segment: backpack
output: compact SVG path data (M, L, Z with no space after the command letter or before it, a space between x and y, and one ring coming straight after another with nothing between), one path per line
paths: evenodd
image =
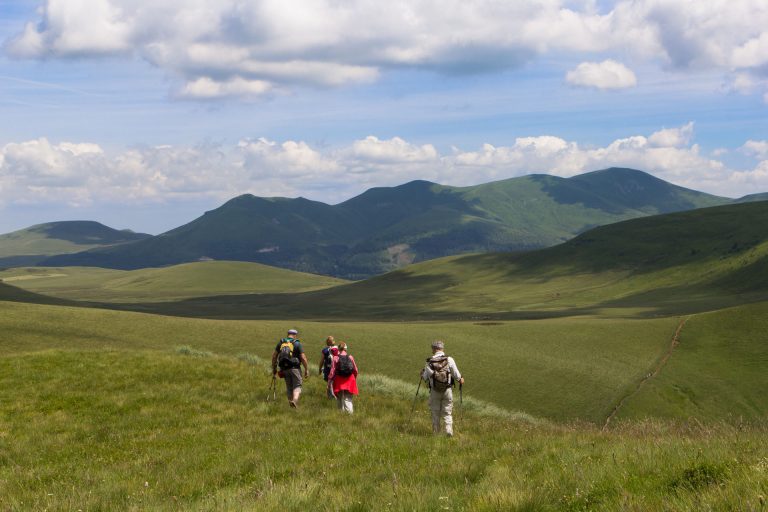
M441 356L427 359L430 368L433 372L432 379L432 388L441 392L446 390L453 385L453 381L447 356Z
M324 357L323 370L324 374L327 376L330 371L332 365L333 355L330 349L332 347L328 347L323 350Z
M338 356L338 361L336 370L336 374L342 376L348 376L354 374L354 364L351 358L348 354Z
M299 364L298 358L294 357L293 353L295 347L293 343L299 341L289 338L283 338L278 350L277 362L279 367L283 370L294 368Z

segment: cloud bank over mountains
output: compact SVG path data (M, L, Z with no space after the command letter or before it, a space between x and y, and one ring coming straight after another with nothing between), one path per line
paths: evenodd
M721 161L703 154L693 140L693 123L684 126L660 130L647 136L639 135L618 139L603 147L582 147L578 143L553 136L522 137L505 146L484 145L474 150L453 149L442 153L432 144L415 144L397 137L385 140L370 136L343 147L328 149L315 148L303 141L276 142L265 139L245 139L234 145L202 144L191 147L162 146L133 148L111 153L92 143L51 142L44 138L0 146L0 204L67 204L75 207L101 203L118 204L144 204L174 200L198 200L202 198L221 201L246 192L262 196L302 196L331 203L339 202L374 186L391 186L419 178L450 185L469 185L533 173L548 173L566 177L588 171L615 166L638 168L679 185L723 195L739 196L768 190L768 141L747 141L738 151L755 160L753 169L730 169Z
M373 0L297 0L287 3L280 0L166 0L154 3L136 0L45 0L37 19L31 21L4 45L6 54L21 59L59 59L116 56L140 58L167 72L176 82L173 94L186 99L254 98L287 92L303 86L329 87L372 82L391 69L420 69L449 74L469 74L513 69L541 56L564 54L582 56L583 63L566 75L569 83L603 89L630 88L637 82L630 62L650 62L664 69L682 70L715 69L733 77L735 90L765 92L768 72L768 4L763 0L618 0L607 10L594 0L519 0L511 3L488 0L393 0L387 3Z

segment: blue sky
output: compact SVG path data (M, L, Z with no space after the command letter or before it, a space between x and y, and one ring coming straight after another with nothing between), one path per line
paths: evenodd
M615 165L636 167L679 185L733 197L768 190L768 0L701 3L690 0L644 0L611 2L534 0L504 3L487 0L390 2L302 0L287 3L274 0L167 0L158 4L141 0L6 0L0 6L0 233L51 220L95 219L116 227L158 233L186 222L240 193L305 197L335 204L373 186L392 186L417 178L453 185L467 185L539 172L568 176Z

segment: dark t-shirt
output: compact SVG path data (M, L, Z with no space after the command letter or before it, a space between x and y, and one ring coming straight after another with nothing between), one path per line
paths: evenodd
M292 342L294 346L293 352L293 356L297 362L292 366L295 368L301 368L301 356L303 353L303 348L299 339L293 339ZM289 338L285 338L278 341L278 342L275 348L275 352L280 352L280 347L284 341Z

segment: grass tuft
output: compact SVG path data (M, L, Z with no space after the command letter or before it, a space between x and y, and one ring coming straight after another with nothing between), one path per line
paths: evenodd
M728 476L728 468L723 464L705 463L701 463L684 469L681 475L672 480L670 486L674 489L680 488L695 491L713 485L720 485L724 484Z
M188 346L177 346L176 349L176 353L187 356L203 358L208 358L213 356L213 353L209 351L199 350L193 348Z

